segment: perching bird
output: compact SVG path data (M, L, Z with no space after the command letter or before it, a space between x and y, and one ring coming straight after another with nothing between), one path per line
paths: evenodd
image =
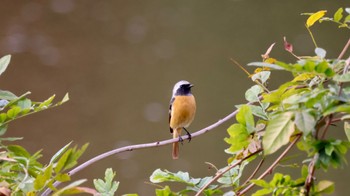
M176 83L174 87L169 109L169 118L170 132L173 134L173 138L179 138L179 142L178 142L173 143L173 147L172 154L173 159L177 159L179 156L179 143L183 141L181 137L181 132L183 128L189 137L189 140L191 140L191 134L185 129L190 125L194 118L196 110L196 104L195 99L191 92L192 84L187 81L183 80Z

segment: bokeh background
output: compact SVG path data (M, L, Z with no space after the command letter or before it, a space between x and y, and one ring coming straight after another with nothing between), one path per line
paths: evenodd
M18 120L10 126L6 136L25 136L20 143L32 153L44 148L42 162L47 162L54 153L70 141L80 145L89 142L90 146L81 159L82 162L106 151L126 145L151 142L170 138L168 127L168 106L173 85L180 80L185 79L195 84L194 92L198 107L196 118L189 130L193 132L215 122L234 110L234 105L244 103L244 91L254 83L242 71L228 59L233 58L244 65L250 62L262 60L260 56L275 41L276 45L271 55L276 58L288 62L294 62L293 57L283 50L283 35L294 45L295 53L299 55L312 55L314 48L309 35L304 25L307 17L299 14L326 9L331 15L340 7L349 6L350 1L292 0L267 0L263 1L243 0L202 1L138 0L123 1L63 0L33 1L7 0L0 3L0 55L12 54L12 60L8 69L0 78L1 89L9 90L18 95L31 90L30 99L39 101L44 100L55 93L59 99L69 92L71 100L63 106ZM87 186L91 186L94 178L103 178L105 168L112 167L117 173L117 180L121 181L118 194L129 193L138 193L142 195L154 195L155 187L146 183L154 169L161 168L176 171L188 171L193 177L202 177L215 174L204 162L210 162L220 167L224 166L228 157L223 150L228 147L222 139L227 135L226 130L233 120L210 132L184 144L180 150L180 159L175 161L171 160L171 146L133 151L110 157L87 168L73 178L89 178ZM333 23L315 24L312 29L319 46L326 49L329 58L336 58L345 44L350 34L348 30L340 29ZM349 191L348 181L350 174L346 169L335 170L331 169L327 174L318 173L319 178L326 177L336 181L336 196ZM274 72L269 85L273 88L290 76L282 72Z

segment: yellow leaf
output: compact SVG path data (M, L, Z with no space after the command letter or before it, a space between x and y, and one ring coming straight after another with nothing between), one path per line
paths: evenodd
M319 11L313 14L308 18L306 23L307 27L311 27L314 23L323 17L327 11L326 10L322 10L320 11Z
M315 78L315 74L311 73L303 73L295 77L292 81L292 82L305 81L313 78L314 76Z

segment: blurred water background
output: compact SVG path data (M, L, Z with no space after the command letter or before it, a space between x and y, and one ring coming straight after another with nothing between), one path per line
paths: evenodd
M195 85L193 91L197 100L197 115L189 130L193 132L215 122L234 110L236 104L244 103L244 91L254 84L242 71L228 59L233 58L244 65L250 62L262 60L260 56L275 41L276 45L271 55L281 61L294 62L293 57L283 50L283 35L294 45L294 52L299 55L312 55L314 48L312 42L304 25L307 17L299 14L326 9L331 15L340 7L349 6L350 1L292 0L273 0L257 1L249 0L197 1L141 0L119 1L85 1L63 0L33 1L7 0L0 3L0 55L12 54L12 61L7 71L0 77L1 89L9 90L18 95L31 90L30 98L34 100L43 100L55 93L59 99L68 91L71 100L63 106L18 120L10 126L6 136L24 136L24 140L18 143L33 153L44 148L42 162L47 162L56 151L71 141L80 145L89 141L90 145L81 162L109 150L126 145L151 142L170 138L168 127L168 106L173 85L179 80L186 79ZM223 141L228 127L234 120L181 146L179 160L173 161L171 157L171 146L133 151L110 157L91 166L80 172L74 179L89 178L87 185L92 186L92 178L103 178L105 168L112 167L117 173L117 180L121 181L118 194L135 193L142 195L154 195L155 187L146 183L154 169L161 168L176 171L188 171L193 177L202 177L215 174L204 162L210 162L220 167L224 166L228 157L223 150L229 146ZM319 46L327 50L327 57L336 58L349 38L349 30L339 29L335 24L325 23L315 25L312 29ZM336 182L336 196L349 191L348 181L350 173L343 169L337 170L331 169L327 174L318 173L318 178L327 177ZM278 83L287 80L291 76L282 72L274 72L269 83L271 88L277 87ZM344 137L343 133L339 131L338 137Z

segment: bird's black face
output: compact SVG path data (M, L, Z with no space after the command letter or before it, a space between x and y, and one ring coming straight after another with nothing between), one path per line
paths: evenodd
M191 94L191 88L194 86L191 84L182 84L178 89L176 93L176 95L187 95Z

